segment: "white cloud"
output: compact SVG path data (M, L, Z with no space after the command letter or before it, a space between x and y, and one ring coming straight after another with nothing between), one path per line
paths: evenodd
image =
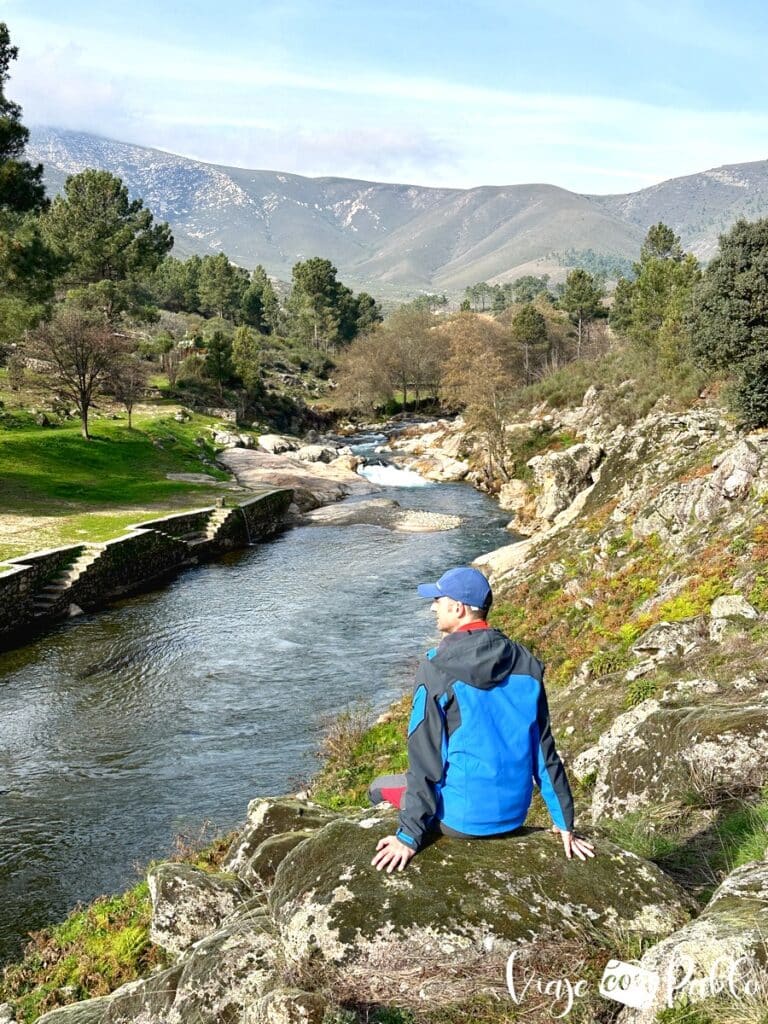
M660 180L727 163L768 157L768 115L727 111L709 112L662 106L611 97L515 92L416 75L395 75L371 69L294 69L282 54L263 50L254 61L228 59L152 39L116 38L94 29L77 32L77 45L68 42L63 26L20 16L13 35L22 50L9 93L23 103L25 120L91 131L216 162L318 175L337 175L451 186L546 181L579 191L629 191Z

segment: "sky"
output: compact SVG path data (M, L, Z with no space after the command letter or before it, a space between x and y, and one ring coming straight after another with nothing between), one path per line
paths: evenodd
M544 182L586 193L622 193L720 165L768 158L768 5L760 1L624 0L617 2L510 0L410 0L233 0L121 4L90 0L0 0L0 14L20 52L5 92L23 106L23 122L87 131L224 165L450 187Z

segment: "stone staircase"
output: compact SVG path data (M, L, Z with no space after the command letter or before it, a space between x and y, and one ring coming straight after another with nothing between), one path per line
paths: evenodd
M58 604L62 598L75 582L101 554L100 550L85 550L75 561L52 578L33 597L33 615L38 618L49 614Z
M215 539L217 533L220 526L229 516L233 510L232 508L223 507L214 509L210 514L204 529L199 531L185 534L180 537L190 548L194 548L199 545L206 544Z
M214 510L208 520L206 526L204 535L207 540L214 540L220 527L232 513L233 508L221 507Z

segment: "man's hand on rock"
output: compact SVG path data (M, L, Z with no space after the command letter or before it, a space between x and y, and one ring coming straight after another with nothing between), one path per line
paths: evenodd
M561 830L558 826L552 825L552 832L560 834L567 858L571 860L574 854L583 861L594 857L594 845L581 837L577 836L574 832Z
M395 869L402 871L417 851L402 842L395 835L390 835L383 838L379 841L376 848L377 852L371 863L378 870L386 869L387 873L392 873Z

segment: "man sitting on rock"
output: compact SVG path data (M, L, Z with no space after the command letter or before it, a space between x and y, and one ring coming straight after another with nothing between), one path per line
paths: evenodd
M418 669L408 730L408 775L379 776L368 789L372 803L388 802L400 808L399 831L380 840L372 864L379 870L402 870L423 845L430 831L466 838L506 835L523 825L530 806L534 781L539 787L569 860L574 854L582 860L594 856L592 844L573 834L573 800L564 768L554 745L543 681L544 666L524 647L487 625L486 616L492 604L492 591L486 577L474 568L462 567L449 570L434 584L418 585L419 596L432 600L438 628L445 635L438 647L429 651Z

